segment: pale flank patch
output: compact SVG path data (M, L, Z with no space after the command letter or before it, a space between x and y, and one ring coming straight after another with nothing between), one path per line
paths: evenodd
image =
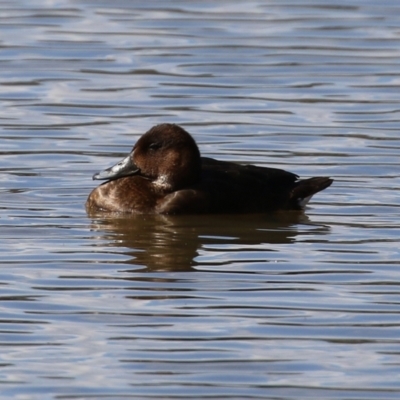
M308 196L304 198L300 198L298 199L298 203L301 208L304 208L310 200L311 199L313 195L309 195L311 196Z

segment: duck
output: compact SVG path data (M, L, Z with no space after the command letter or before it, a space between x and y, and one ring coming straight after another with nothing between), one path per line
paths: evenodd
M153 127L139 138L130 153L115 165L93 175L93 180L106 180L102 184L92 190L86 202L86 209L89 213L96 212L143 214L230 214L271 213L279 211L302 211L313 195L329 187L334 180L329 177L314 177L306 179L299 179L298 175L281 169L251 165L244 165L201 156L199 149L193 137L183 128L177 124L164 123Z

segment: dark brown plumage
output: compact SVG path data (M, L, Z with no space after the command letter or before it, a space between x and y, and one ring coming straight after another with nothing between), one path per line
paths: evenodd
M100 173L94 175L93 179L107 179L105 183L94 189L89 196L86 205L88 211L97 211L168 214L229 213L265 213L280 210L301 210L314 194L330 186L333 180L326 177L317 177L298 181L298 175L280 169L259 167L251 165L243 165L201 157L194 139L181 127L171 124L162 124L154 127L140 138L129 155L118 164Z

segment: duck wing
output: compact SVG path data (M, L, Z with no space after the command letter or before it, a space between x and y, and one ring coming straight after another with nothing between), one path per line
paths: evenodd
M248 165L242 165L230 162L216 160L203 157L202 162L202 181L200 185L205 192L209 193L211 209L215 212L232 212L249 213L268 212L283 209L290 209L301 210L313 195L329 186L332 182L331 178L321 177L299 180L296 174L281 169Z

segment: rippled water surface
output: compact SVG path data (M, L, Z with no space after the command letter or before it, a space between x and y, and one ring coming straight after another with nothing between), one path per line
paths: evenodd
M400 4L396 1L232 1L140 1L8 0L0 1L0 152L0 391L2 399L157 399L161 398L254 399L400 399L400 275L399 210L400 91ZM88 216L84 208L86 197L95 184L90 177L127 153L140 135L160 121L179 123L192 133L204 155L227 160L287 169L303 176L333 176L335 185L314 197L305 215L212 216L208 217Z

